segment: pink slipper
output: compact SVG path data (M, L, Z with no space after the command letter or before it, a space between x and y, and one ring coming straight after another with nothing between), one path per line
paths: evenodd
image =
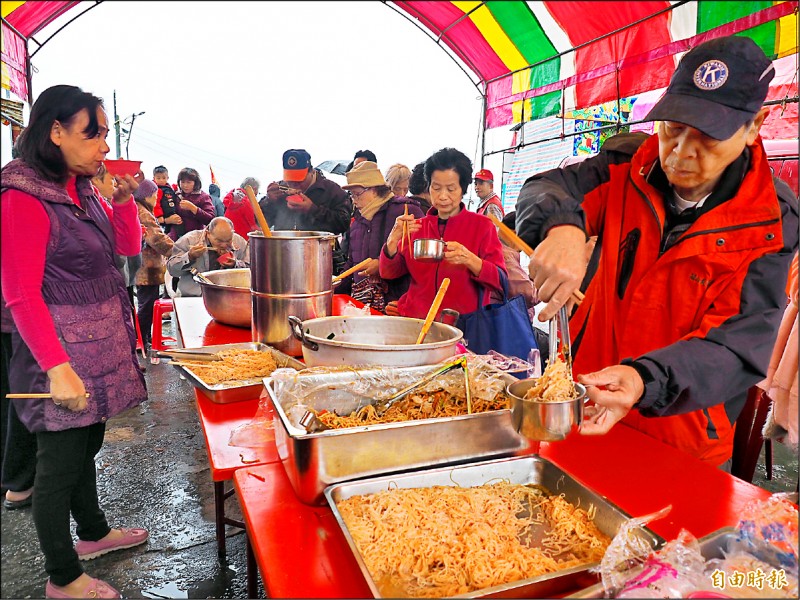
M83 598L121 598L120 592L102 580L92 578L91 582L80 597ZM69 598L75 598L75 596L71 596L57 588L48 580L46 586L46 592L45 597L62 599Z
M87 541L81 540L77 542L75 548L80 560L90 560L110 552L133 547L142 544L148 539L149 535L147 529L124 528L120 528L123 533L123 537L113 540Z

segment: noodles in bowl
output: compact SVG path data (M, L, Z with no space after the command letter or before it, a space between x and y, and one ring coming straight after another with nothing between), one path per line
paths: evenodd
M555 361L549 363L541 376L537 380L535 384L528 389L523 398L526 400L540 402L563 402L576 399L577 395L574 384L569 375L569 371L565 362L557 358Z

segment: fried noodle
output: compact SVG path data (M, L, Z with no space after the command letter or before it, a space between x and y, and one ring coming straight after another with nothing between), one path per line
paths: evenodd
M208 386L230 381L257 379L269 376L278 367L271 353L267 352L245 349L229 349L221 350L218 354L222 360L198 364L192 364L191 368Z
M394 489L369 495L354 496L338 503L337 507L372 577L381 588L382 595L418 597L447 597L599 561L611 540L594 525L586 510L577 508L558 495L546 495L538 488L504 482L470 488L443 486L409 489ZM545 529L540 543L525 541L532 528Z
M542 374L533 386L529 388L524 397L525 400L533 400L539 402L562 402L572 400L577 398L577 393L575 390L574 384L570 377L566 363L562 359L558 359L549 363Z
M363 407L345 416L339 416L332 412L318 412L317 417L324 424L332 428L347 428L375 424L464 415L468 414L465 394L453 394L444 390L440 390L433 392L422 392L412 393L407 397L394 403L381 415L372 404ZM499 393L490 399L478 397L472 399L472 413L477 413L508 408L508 400L504 393Z

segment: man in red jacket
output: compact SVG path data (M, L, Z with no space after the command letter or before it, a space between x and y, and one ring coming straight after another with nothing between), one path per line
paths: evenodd
M535 175L524 184L517 203L516 232L535 249L529 272L546 306L538 317L548 321L579 287L585 288L585 299L570 318L575 374L597 406L588 412L581 433L602 435L620 420L648 434L716 466L729 466L735 421L743 406L748 388L764 378L785 303L784 291L789 264L798 244L797 200L784 183L773 179L758 132L768 110L762 107L775 69L762 50L749 38L733 36L714 39L695 47L682 58L666 92L647 117L661 122L656 136L623 135L608 139L599 155L581 163ZM588 275L584 247L588 236L599 237Z

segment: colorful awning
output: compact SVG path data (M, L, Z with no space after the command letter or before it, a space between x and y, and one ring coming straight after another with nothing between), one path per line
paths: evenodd
M26 76L26 69L28 54L26 41L79 2L75 1L42 1L38 2L24 1L4 1L0 4L2 19L2 61L0 75L0 86L7 89L24 100L28 100L29 91Z
M745 35L755 40L769 57L776 58L797 53L797 1L744 1L732 2L705 0L671 2L665 1L570 1L514 2L491 0L486 2L466 1L435 2L401 1L393 3L426 28L479 79L486 96L486 129L503 126L557 114L566 109L583 108L665 87L674 69L676 55L712 37L734 34Z

